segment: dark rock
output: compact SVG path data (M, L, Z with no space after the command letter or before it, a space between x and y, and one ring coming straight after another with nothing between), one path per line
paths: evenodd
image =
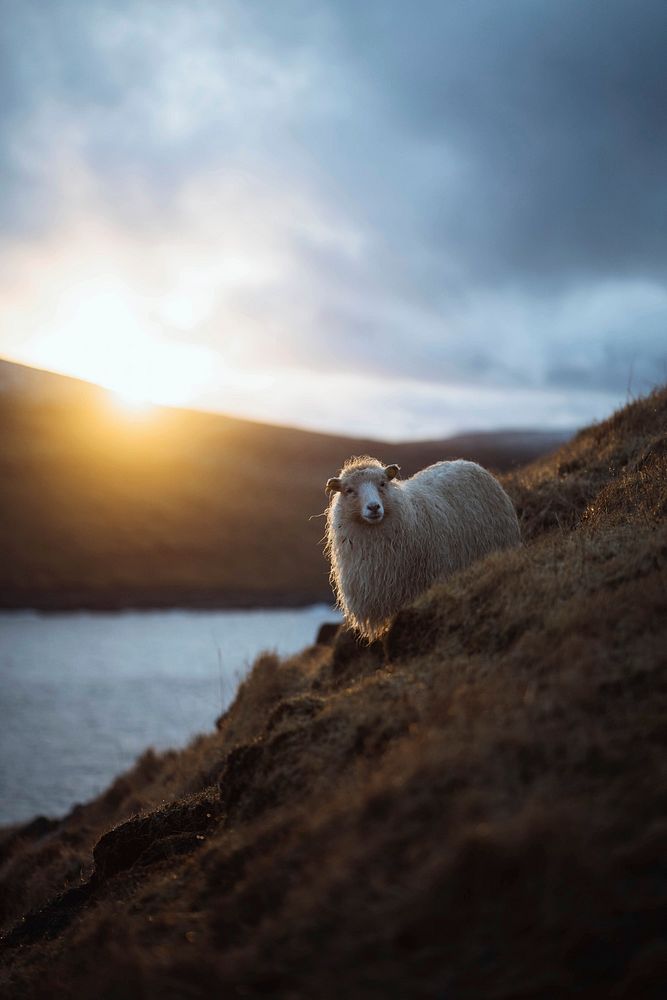
M63 931L87 902L97 887L96 881L92 879L86 883L71 889L57 896L45 906L28 914L0 940L5 947L14 947L31 944L38 941L55 937Z
M64 930L79 912L103 887L105 880L137 865L145 867L194 851L206 841L205 832L217 822L221 811L217 800L201 799L181 804L144 816L131 819L108 832L100 839L94 849L95 872L87 882L58 895L45 906L30 913L1 939L3 946L14 947L56 937ZM45 824L40 824L34 829L43 829Z
M168 838L184 834L202 834L217 822L220 814L220 806L218 800L201 799L193 802L181 804L143 816L133 818L109 831L97 843L93 852L96 874L101 878L108 878L135 865L150 863L150 858L158 858L162 855L155 844Z

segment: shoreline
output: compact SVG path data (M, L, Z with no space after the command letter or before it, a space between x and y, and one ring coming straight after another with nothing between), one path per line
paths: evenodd
M301 608L319 604L334 604L333 593L324 591L298 591L289 593L278 591L255 594L242 591L223 593L210 591L196 592L176 589L168 592L145 591L140 593L125 591L97 594L79 590L54 593L30 591L18 594L0 593L0 612L22 611L46 613L98 611L102 612L183 610L202 611L259 610Z

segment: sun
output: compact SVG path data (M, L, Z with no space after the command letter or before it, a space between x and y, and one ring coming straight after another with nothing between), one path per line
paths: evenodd
M144 415L157 405L182 406L195 405L201 393L209 389L215 377L216 360L211 350L202 344L189 342L187 333L176 334L166 328L144 308L140 297L127 288L109 281L98 280L80 284L61 295L58 309L40 325L41 329L32 339L30 363L99 384L110 391L115 407L128 415Z
M110 395L115 407L123 412L126 416L139 417L148 415L154 408L155 404L145 397L132 390L111 390Z

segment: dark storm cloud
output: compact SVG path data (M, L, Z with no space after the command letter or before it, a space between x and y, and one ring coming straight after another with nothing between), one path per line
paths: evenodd
M529 276L565 279L580 274L663 274L667 258L667 192L663 180L667 166L667 73L665 69L667 6L659 0L542 3L531 0L478 0L474 3L423 3L415 8L380 1L347 6L348 43L383 97L386 114L394 117L406 143L423 141L444 167L440 184L435 165L424 196L417 183L413 194L423 227L437 246L455 247L468 272L492 280ZM451 155L457 163L453 173L446 168Z

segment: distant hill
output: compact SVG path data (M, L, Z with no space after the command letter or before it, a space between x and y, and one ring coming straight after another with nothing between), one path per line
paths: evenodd
M370 453L400 465L405 476L437 460L465 456L501 472L556 448L567 435L550 432L506 431L468 434L439 441L389 443L310 432L196 411L157 407L135 417L120 410L110 392L85 382L0 360L0 607L236 606L304 603L330 599L326 564L318 542L323 533L324 484L350 454Z
M525 546L481 560L399 611L382 643L360 644L345 629L289 658L261 655L216 729L178 751L147 753L101 795L56 819L43 816L0 832L0 991L6 997L147 1000L218 997L392 1000L574 1000L661 1000L665 996L667 721L667 388L584 430L555 454L504 478L522 515Z

